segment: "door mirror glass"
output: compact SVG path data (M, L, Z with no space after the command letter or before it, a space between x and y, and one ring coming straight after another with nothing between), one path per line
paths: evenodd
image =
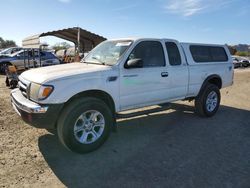
M129 69L130 68L142 68L143 67L143 63L142 59L137 58L135 59L128 60L126 64L125 63L125 68Z

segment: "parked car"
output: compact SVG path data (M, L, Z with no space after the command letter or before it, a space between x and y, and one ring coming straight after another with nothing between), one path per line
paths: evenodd
M26 52L23 51L25 50L22 50L10 55L4 55L4 57L0 58L0 68L1 72L3 72L5 68L6 65L14 65L18 70L21 69L40 66L39 61L40 61L39 56L39 52L37 51L34 52L34 57L33 54L30 52L32 51ZM41 62L41 66L46 66L60 64L60 62L58 58L55 55L50 52L42 51L41 53L40 51ZM28 64L28 57L30 60L30 64ZM26 63L24 63L24 59L26 59Z
M0 57L6 55L10 55L15 53L23 49L24 48L17 47L13 47L11 48L3 49L0 53Z
M232 57L233 61L234 68L237 68L241 67L241 63L238 58L234 57Z
M13 107L23 120L32 125L40 128L57 129L59 139L64 146L70 150L80 153L84 153L92 151L101 146L109 136L111 130L115 129L116 125L116 114L122 111L185 99L190 100L195 100L195 109L198 114L205 117L210 117L216 114L219 107L221 98L220 89L233 85L233 65L228 48L224 45L217 45L186 43L180 43L176 40L164 39L143 39L112 40L106 41L100 44L95 48L83 59L82 63L74 63L66 64L50 67L45 67L26 71L19 76L19 87L11 92L11 99Z
M246 67L250 66L250 60L245 57L237 56L232 56L233 60L233 61L235 68L242 67Z
M244 58L243 57L240 61L240 62L243 67L247 67L250 66L250 61L248 59Z
M75 61L76 57L75 47L71 47L67 49L63 49L59 50L56 52L56 56L60 59L62 63L70 63ZM84 53L79 53L80 59L84 57L85 54L86 56L86 52Z

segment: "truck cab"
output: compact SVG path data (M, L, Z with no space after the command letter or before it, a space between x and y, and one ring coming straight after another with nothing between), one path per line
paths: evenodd
M136 41L127 53L126 56L125 61L119 64L120 72L120 106L121 110L141 107L151 105L157 103L163 103L167 101L182 99L186 97L188 90L188 82L189 72L186 60L180 45L177 41L164 39L164 40L145 39ZM142 61L141 66L137 67L129 64L135 59L138 59Z

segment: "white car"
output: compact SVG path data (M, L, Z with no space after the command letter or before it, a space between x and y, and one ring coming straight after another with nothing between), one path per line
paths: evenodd
M239 59L237 57L233 56L232 56L234 68L238 68L241 67L241 63Z
M250 61L247 57L237 56L232 56L233 61L234 65L235 68L242 67L246 67L250 66Z
M180 43L178 41L169 39L152 39L143 38L139 39L123 39L106 41L102 43L95 48L83 59L82 63L74 63L35 69L24 72L20 76L19 88L11 91L11 99L13 107L20 116L28 123L36 127L43 128L56 128L61 142L66 148L79 153L84 153L92 151L96 149L102 145L108 137L111 130L116 127L116 114L122 111L184 99L195 100L195 105L196 111L200 116L211 117L216 113L219 107L221 98L220 89L229 86L233 85L233 67L232 60L228 48L223 45Z

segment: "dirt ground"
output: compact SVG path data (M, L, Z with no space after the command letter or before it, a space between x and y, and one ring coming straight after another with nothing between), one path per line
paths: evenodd
M119 120L117 133L112 133L108 141L98 150L89 154L81 155L70 152L63 148L55 135L44 130L34 128L22 122L10 105L9 89L5 87L4 77L0 75L0 187L110 187L225 187L229 188L242 187L250 187L250 69L235 70L234 86L222 90L222 99L221 106L216 116L209 118L201 118L194 114L193 102L185 102L171 103L168 109L162 111L128 119Z

